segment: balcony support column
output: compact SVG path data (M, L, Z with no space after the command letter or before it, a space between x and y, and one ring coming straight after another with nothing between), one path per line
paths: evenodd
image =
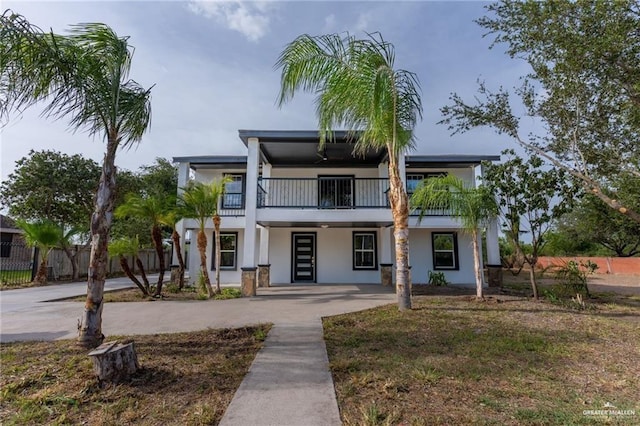
M189 180L190 172L190 162L181 162L178 166L177 196L180 197L184 191L183 189L187 184ZM176 224L176 230L182 242L181 247L182 255L184 259L186 252L185 241L186 231L184 218ZM172 255L171 264L174 265L178 264L178 260L177 253L174 246L174 248L172 251Z
M269 227L260 227L260 248L258 269L257 282L257 287L270 287L270 275L269 252L269 235L270 231Z
M245 228L243 245L242 276L243 296L248 296L255 295L256 264L256 236L257 232L256 225L257 192L259 163L259 142L258 138L249 138L247 142L248 149L246 183L245 218ZM244 292L245 286L247 289L254 288L253 292L249 290ZM253 286L248 282L253 280Z

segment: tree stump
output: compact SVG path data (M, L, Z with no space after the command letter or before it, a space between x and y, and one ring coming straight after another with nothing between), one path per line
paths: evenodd
M133 342L126 344L119 344L118 341L105 343L89 353L89 355L92 359L93 363L94 371L100 382L105 382L118 383L127 379L138 370L139 366Z

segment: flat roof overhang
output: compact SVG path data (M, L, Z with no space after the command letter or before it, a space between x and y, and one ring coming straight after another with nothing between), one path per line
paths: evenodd
M369 228L392 227L393 222L337 222L323 221L301 222L271 221L259 221L257 222L260 226L275 228L318 228L322 229L333 228Z
M405 162L406 168L453 168L475 166L479 165L485 161L492 162L501 160L499 155L462 155L452 154L450 155L409 155L405 157Z
M246 146L250 138L257 138L260 143L260 153L264 161L278 167L369 167L376 166L386 160L387 156L386 150L369 149L362 153L354 151L357 132L334 131L332 140L327 141L324 146L320 147L319 131L299 130L239 130L239 137Z

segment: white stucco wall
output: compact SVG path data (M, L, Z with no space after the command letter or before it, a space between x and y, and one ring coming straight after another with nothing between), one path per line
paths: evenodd
M428 275L428 271L433 270L432 232L457 232L459 270L441 270L445 275L448 281L452 284L472 285L475 283L473 257L473 251L470 237L451 227L450 229L411 229L409 235L410 246L409 253L409 262L412 268L412 282L416 284L422 284L427 283Z
M377 229L349 228L270 228L270 251L271 279L272 283L291 283L291 267L292 233L316 232L316 274L318 283L380 283L380 272L379 268L380 254L380 237ZM378 270L353 270L352 239L352 231L367 231L376 232L378 249Z

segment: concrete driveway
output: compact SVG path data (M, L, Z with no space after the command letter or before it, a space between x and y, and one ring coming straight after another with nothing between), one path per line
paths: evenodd
M345 284L341 285L284 285L258 290L257 297L219 301L154 301L105 304L103 314L103 332L106 336L165 333L202 330L208 328L225 328L265 322L288 324L313 320L326 316L366 309L395 302L395 295L391 289L369 284L358 285ZM77 336L77 324L83 313L83 302L50 302L50 300L86 294L86 283L67 284L5 291L0 292L0 341L49 340L73 338ZM126 278L107 280L106 289L129 288L131 284Z

